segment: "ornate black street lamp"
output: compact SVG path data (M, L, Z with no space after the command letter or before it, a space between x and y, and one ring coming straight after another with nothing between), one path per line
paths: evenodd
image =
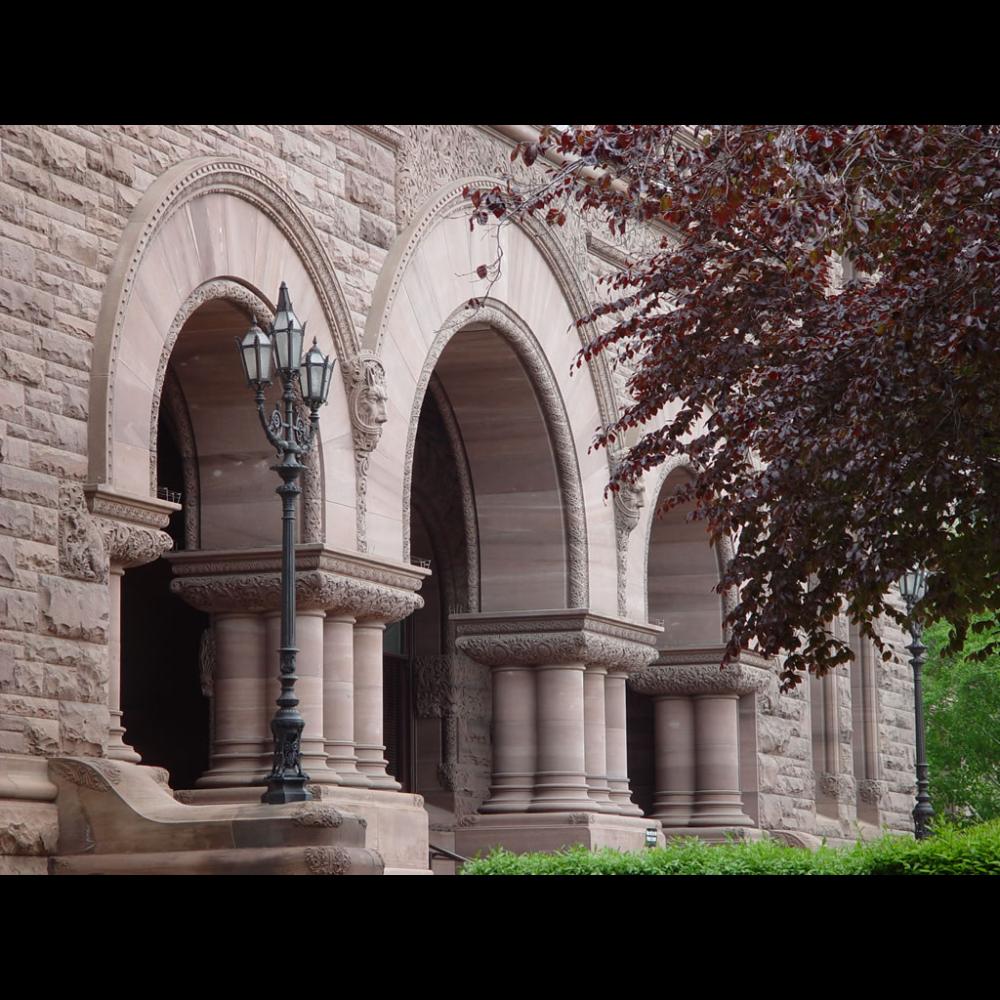
M915 835L916 839L924 839L930 834L929 826L934 814L929 795L928 768L926 754L921 672L927 650L921 640L923 628L920 622L913 618L910 627L912 641L909 646L914 680L914 697L916 740L916 766L917 786L916 803L913 813ZM900 591L906 605L907 613L911 617L914 609L926 593L926 572L922 567L903 574L899 583Z
M298 481L304 466L301 460L311 448L319 423L318 408L326 402L335 363L318 349L315 339L309 351L302 357L305 328L294 314L285 282L281 282L275 318L267 334L254 324L238 344L248 385L254 389L258 413L267 439L276 448L280 462L272 468L282 480L276 491L282 499L281 644L279 651L279 678L281 689L271 727L274 740L274 760L262 802L276 804L308 800L312 797L305 787L308 777L301 767L301 737L304 724L294 692L295 676L295 501L301 490ZM272 364L274 360L284 391L269 419L265 413L265 388L270 384ZM302 400L310 410L308 426L300 415L295 388L298 381Z

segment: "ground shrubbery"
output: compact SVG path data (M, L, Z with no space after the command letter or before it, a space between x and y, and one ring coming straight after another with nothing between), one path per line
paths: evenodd
M772 840L711 846L694 839L674 840L666 848L627 853L607 849L591 852L581 847L553 854L514 854L501 849L464 866L463 875L890 875L919 874L1000 874L1000 820L962 830L949 826L939 827L934 836L920 843L908 837L888 836L849 848L821 848L815 851L786 846Z

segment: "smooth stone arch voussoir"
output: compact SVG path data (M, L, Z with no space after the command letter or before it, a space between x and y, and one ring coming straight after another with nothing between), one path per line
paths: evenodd
M554 462L562 500L566 549L567 599L569 607L580 608L588 605L588 547L585 509L579 469L571 431L556 381L543 351L526 324L503 303L487 300L473 313L464 306L455 311L437 335L427 355L414 397L408 429L402 496L403 504L404 559L409 560L409 531L413 459L421 407L438 360L454 336L471 322L487 325L497 332L513 350L528 376L536 395L551 442Z
M124 231L105 288L95 334L90 400L88 481L127 495L144 496L155 490L150 455L155 448L155 420L172 337L178 335L177 317L213 297L228 298L262 319L273 306L269 299L283 279L289 282L299 315L308 321L308 336L316 336L321 348L337 357L342 379L335 383L325 415L327 427L345 427L345 434L324 443L325 500L354 508L354 469L347 392L359 348L357 333L327 252L303 212L288 193L262 171L240 160L205 157L177 163L152 183L138 203Z
M589 598L589 605L612 614L618 610L616 567L617 531L613 505L604 495L614 456L591 448L595 428L608 422L617 413L616 390L603 355L576 370L574 361L587 333L575 329L574 320L590 310L593 294L585 279L586 241L581 234L556 233L531 219L504 228L499 236L505 247L504 265L496 282L475 280L476 265L490 256L486 230L469 231L462 188L494 186L495 178L470 174L441 187L405 216L410 221L389 250L376 286L364 333L364 349L384 361L388 394L388 423L378 449L372 455L367 490L367 535L373 551L404 560L408 558L408 523L397 497L409 495L402 478L408 473L407 443L412 444L413 400L423 397L417 385L427 374L425 362L437 336L473 297L488 298L510 310L533 335L551 372L565 412L580 478L587 546L586 569L582 585L573 587L573 598ZM482 315L467 309L458 329L480 323Z

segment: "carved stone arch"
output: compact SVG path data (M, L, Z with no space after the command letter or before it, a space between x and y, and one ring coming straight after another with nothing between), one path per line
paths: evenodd
M196 453L190 419L179 383L173 385L170 399L166 399L171 380L167 379L169 361L178 337L193 313L207 303L220 300L229 302L246 312L248 325L251 321L266 329L274 319L274 309L262 294L245 283L226 278L209 280L198 286L183 303L170 326L162 348L156 377L150 421L150 493L155 497L157 489L157 429L161 404L170 405L173 426L179 433L179 442L185 466L185 536L188 549L198 547L200 513L198 509L197 467L187 470ZM321 426L316 446L308 453L301 484L302 542L322 541L324 537L323 505L322 448L323 434Z
M512 349L525 371L537 398L552 445L553 458L562 501L567 558L567 600L570 607L587 607L589 600L587 529L581 477L569 423L556 381L544 353L531 331L509 307L495 300L487 300L473 314L464 306L455 310L436 336L426 357L414 394L406 440L402 496L403 559L410 558L410 505L413 459L421 407L437 362L452 338L471 323L487 325L496 331Z
M105 288L95 334L88 448L90 483L116 486L121 474L115 462L121 441L133 449L143 439L116 424L117 390L121 366L123 338L132 305L139 311L151 308L148 302L133 303L133 293L145 265L161 270L164 283L184 292L178 261L157 245L156 237L198 198L223 194L249 204L278 231L310 281L309 295L315 296L339 363L345 395L358 348L357 334L327 252L300 207L282 187L255 166L233 159L205 157L177 163L150 185L133 212L123 234ZM135 347L135 353L150 372L127 387L134 396L159 396L162 374L153 393L156 366L162 359L161 343L149 342ZM237 251L221 243L222 232L190 232L190 254L208 271L212 258L227 259ZM228 273L222 269L193 284L200 285ZM137 483L130 479L131 492L140 493Z
M659 468L655 481L655 487L650 493L649 511L645 528L643 549L644 561L642 580L644 604L648 618L649 613L648 596L649 568L649 555L658 505L664 485L670 474L680 469L687 471L693 477L696 473L696 469L689 459L682 455L675 455L667 458ZM725 536L713 546L720 581L722 576L735 554L734 546L731 537ZM736 594L730 589L721 594L721 606L723 617L736 605ZM724 629L724 637L728 640L728 629Z
M381 356L383 338L407 265L427 233L439 220L455 216L465 205L464 188L487 190L502 182L495 176L481 174L462 177L441 187L417 208L410 207L405 215L410 221L391 248L377 282L363 337L363 347ZM588 315L592 308L592 299L581 277L585 272L587 251L585 233L574 223L569 229L571 249L557 232L535 217L517 218L514 224L528 235L548 265L573 317ZM586 366L592 380L602 423L607 425L618 417L617 393L607 357L602 353L590 359ZM607 449L609 476L618 458L613 449ZM577 333L582 347L588 343L587 333L578 328ZM410 197L420 188L414 187Z

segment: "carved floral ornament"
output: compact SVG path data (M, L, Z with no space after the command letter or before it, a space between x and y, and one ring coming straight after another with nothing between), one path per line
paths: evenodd
M373 620L389 623L405 618L423 605L423 599L416 593L362 580L339 576L319 569L296 573L297 606L301 610L322 610L332 613L354 614L358 621ZM260 612L279 609L281 605L281 573L256 573L250 572L219 576L183 576L171 581L171 590L194 607L207 612Z
M722 669L718 659L711 662L660 664L646 667L630 675L628 681L630 687L640 693L650 695L744 695L765 689L773 675L765 668L742 663L733 663Z
M456 645L465 655L478 662L492 667L513 666L551 666L565 664L583 664L596 667L605 667L615 672L635 671L648 666L657 656L653 635L591 619L584 618L546 621L459 623Z

